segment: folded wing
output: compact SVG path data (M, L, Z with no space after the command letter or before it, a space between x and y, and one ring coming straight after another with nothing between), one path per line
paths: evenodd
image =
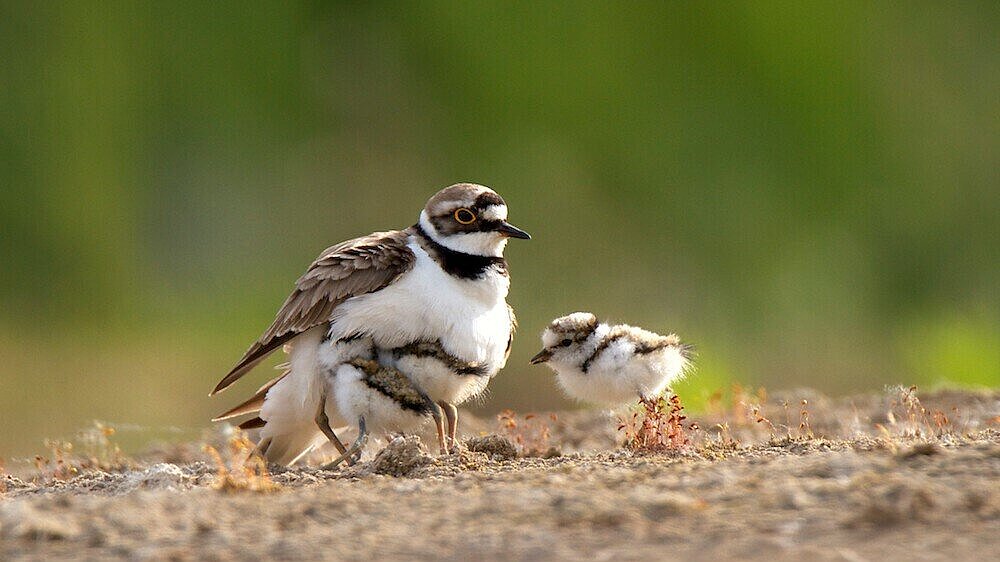
M247 351L243 357L217 385L211 395L226 389L274 351L304 331L329 321L335 308L350 297L378 291L390 284L413 267L415 256L407 246L409 230L380 232L332 246L323 252L296 283L295 289L279 310L273 323Z

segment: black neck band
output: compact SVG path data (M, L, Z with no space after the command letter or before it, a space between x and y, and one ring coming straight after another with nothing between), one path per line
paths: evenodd
M450 249L433 240L419 224L414 225L414 230L420 235L430 249L433 257L447 273L463 279L479 279L492 267L496 266L502 273L506 273L507 264L503 257L483 256L465 253Z

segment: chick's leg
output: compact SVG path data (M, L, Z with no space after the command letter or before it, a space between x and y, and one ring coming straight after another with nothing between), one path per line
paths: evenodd
M342 462L346 460L349 466L357 463L360 458L367 441L368 437L365 420L364 416L360 416L358 424L359 430L359 435L350 448L344 451L340 457L321 467L323 469L330 469L334 468Z
M444 424L444 420L442 416L442 409L438 404L431 402L431 411L434 419L437 432L438 441L440 454L442 455L447 454L446 437L446 433Z
M445 401L439 402L446 416L448 424L448 446L449 450L455 450L457 443L456 439L458 416L458 409L454 404Z

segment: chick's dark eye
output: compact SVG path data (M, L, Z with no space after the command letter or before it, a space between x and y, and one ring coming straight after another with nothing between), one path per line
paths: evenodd
M562 347L566 347L570 345L573 342L569 339L565 339L561 340L560 344Z
M454 217L456 221L462 224L470 224L476 221L476 215L470 210L466 208L458 208L454 213Z

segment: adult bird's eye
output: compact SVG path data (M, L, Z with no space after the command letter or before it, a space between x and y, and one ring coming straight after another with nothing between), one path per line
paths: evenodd
M560 346L565 347L569 346L572 342L570 339L564 339L560 342Z
M476 221L476 215L470 210L466 208L458 208L454 213L454 217L456 221L462 224L470 224Z

